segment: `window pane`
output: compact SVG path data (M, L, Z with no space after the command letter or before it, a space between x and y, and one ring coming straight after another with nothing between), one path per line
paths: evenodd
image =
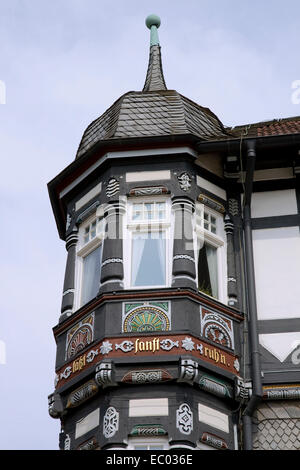
M150 445L149 448L149 450L162 450L164 448L163 445Z
M166 285L166 242L163 238L163 232L149 232L147 233L134 233L132 239L132 267L131 286L145 286Z
M198 286L199 290L207 294L217 298L218 296L218 275L217 252L217 248L211 246L206 243L204 243L202 247L199 251L198 266Z
M146 445L142 446L144 445L135 445L134 448L136 450L148 450Z
M99 289L100 279L100 269L101 249L101 245L85 257L83 259L82 289L81 302L82 305L86 303L97 295Z

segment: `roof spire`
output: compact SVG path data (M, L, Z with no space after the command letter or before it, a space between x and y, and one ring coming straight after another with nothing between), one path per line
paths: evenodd
M156 15L152 14L147 17L145 22L147 27L150 29L150 51L148 67L145 83L143 88L143 92L152 91L163 90L167 89L164 78L163 73L162 67L160 47L158 33L158 29L161 23L160 18Z

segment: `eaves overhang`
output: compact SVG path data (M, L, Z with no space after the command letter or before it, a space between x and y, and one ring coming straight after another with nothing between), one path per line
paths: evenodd
M59 235L62 240L65 240L66 213L66 188L73 186L75 190L77 181L85 179L85 175L89 175L97 168L103 167L112 161L116 162L125 158L138 158L137 152L141 152L145 158L154 155L165 155L174 153L178 153L180 148L189 148L191 157L197 159L197 154L195 149L198 138L191 134L183 134L185 135L156 136L144 138L133 138L113 140L108 140L100 142L96 145L92 149L79 159L77 159L70 164L48 183L48 191Z

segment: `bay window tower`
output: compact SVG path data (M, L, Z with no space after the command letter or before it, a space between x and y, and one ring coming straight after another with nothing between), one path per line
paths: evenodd
M251 268L246 243L244 207L253 185L253 175L246 164L250 157L247 138L241 142L241 133L225 127L212 111L167 88L163 73L158 31L160 19L151 14L145 22L150 32L149 63L143 90L124 94L85 130L74 161L47 185L60 238L66 243L67 259L60 317L53 330L57 347L54 390L49 397L49 414L62 422L58 447L63 450L158 449L188 448L192 450L248 448L254 431L252 424L253 414L263 399L262 381L254 381L262 371L253 370L250 332L247 327L249 315L254 315L249 302ZM247 167L247 185L239 166ZM289 387L294 381L288 376Z

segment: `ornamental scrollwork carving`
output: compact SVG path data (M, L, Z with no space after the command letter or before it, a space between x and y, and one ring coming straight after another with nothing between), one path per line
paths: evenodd
M109 407L106 411L103 421L103 434L105 438L110 438L114 436L119 429L119 414L115 408L113 407Z
M185 382L191 384L195 381L198 375L198 364L197 362L190 359L181 359L180 366L178 382Z
M187 403L182 403L179 407L176 412L176 426L182 434L189 435L190 435L193 430L193 413L190 407Z

